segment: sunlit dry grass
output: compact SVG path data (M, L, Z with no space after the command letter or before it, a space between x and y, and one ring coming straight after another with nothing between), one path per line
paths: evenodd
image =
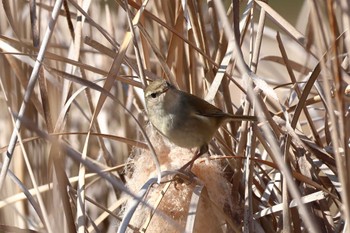
M2 167L0 178L0 232L21 232L26 229L36 232L112 232L118 231L175 232L350 232L349 139L349 19L348 3L344 1L305 1L298 15L296 25L290 24L283 15L262 1L150 1L16 1L2 1L0 12L0 147ZM193 151L176 147L163 138L148 124L142 90L148 82L157 78L165 78L180 88L203 98L227 112L258 116L259 121L229 124L222 127L210 144L210 157L200 158L192 169L196 177L189 182L172 181L177 168L191 159ZM162 184L155 184L162 177Z

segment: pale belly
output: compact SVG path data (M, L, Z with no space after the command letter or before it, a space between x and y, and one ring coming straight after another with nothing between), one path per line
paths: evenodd
M200 147L201 146L205 144L209 141L210 141L211 137L210 138L205 136L206 135L196 133L191 131L183 132L185 131L173 131L170 137L168 137L173 143L181 147L188 148Z
M171 116L168 121L163 121L163 124L159 125L155 125L158 130L172 142L178 146L186 148L190 148L199 147L209 142L213 136L217 128L211 129L214 127L208 127L210 124L210 118L204 117L193 117L186 120L188 121L177 121Z

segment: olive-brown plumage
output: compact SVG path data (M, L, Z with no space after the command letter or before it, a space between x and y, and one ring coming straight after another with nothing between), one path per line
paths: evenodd
M207 151L208 146L207 145L218 129L223 123L231 120L242 121L255 121L257 117L251 116L239 116L225 113L218 108L200 98L188 93L179 90L165 80L159 79L149 84L145 90L145 100L149 119L157 130L175 144L181 147L190 148L196 147L201 148L200 153L187 166L192 164L194 160Z

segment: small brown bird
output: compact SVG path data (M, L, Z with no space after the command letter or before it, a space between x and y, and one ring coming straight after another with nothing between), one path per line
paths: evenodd
M162 79L158 79L149 84L145 90L145 97L147 110L149 119L155 128L172 142L180 147L189 148L199 147L199 149L191 161L185 164L181 169L185 170L188 166L192 167L194 161L203 154L208 152L208 143L222 124L228 121L255 121L258 119L254 116L234 115L225 113L218 108L198 97L188 93L178 90L168 82Z

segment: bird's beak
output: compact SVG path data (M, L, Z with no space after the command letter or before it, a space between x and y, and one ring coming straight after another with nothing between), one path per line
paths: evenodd
M164 93L168 91L169 89L169 87L167 86L165 87L164 87L161 93Z

